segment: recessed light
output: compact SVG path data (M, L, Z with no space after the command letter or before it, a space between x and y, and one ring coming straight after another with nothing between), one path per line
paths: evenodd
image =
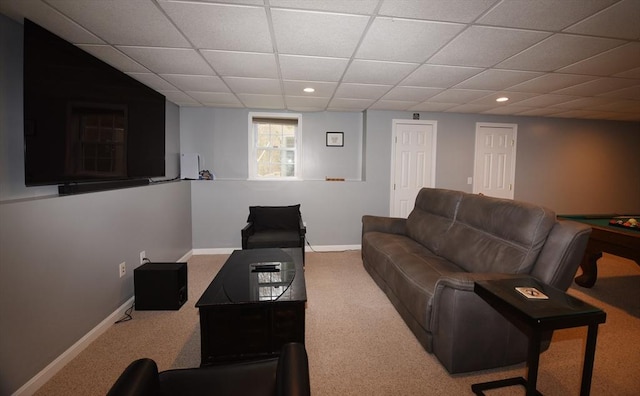
M315 89L310 87L306 87L308 88L304 88L303 91L307 93L311 93L315 92Z
M505 102L509 100L509 98L507 97L500 97L495 100L498 102Z

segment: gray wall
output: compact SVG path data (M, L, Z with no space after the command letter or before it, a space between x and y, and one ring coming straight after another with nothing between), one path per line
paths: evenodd
M22 26L0 15L0 146L2 150L0 160L0 395L12 394L100 323L133 296L133 271L139 264L139 252L144 250L152 261L175 261L191 250L191 191L188 182L165 182L143 187L59 197L56 187L28 188L24 186L22 139ZM167 103L166 146L167 151L166 172L168 177L178 176L179 130L179 111L177 106ZM125 261L128 273L121 279L118 274L118 264Z
M184 152L198 152L204 160L205 168L214 172L217 177L216 181L192 181L193 248L236 248L241 246L240 229L245 225L249 205L286 205L300 203L303 216L308 228L308 239L312 245L336 245L359 244L360 220L362 211L382 213L384 205L378 206L379 202L366 198L376 193L379 184L362 180L363 159L362 155L363 113L333 113L323 112L302 114L303 163L304 181L248 181L249 110L237 109L182 108L180 113L181 147ZM344 131L344 148L326 147L326 131ZM327 182L324 177L343 177L347 182ZM384 139L373 139L375 143Z
M397 119L412 119L412 113L387 111L368 111L364 113L303 113L305 170L314 169L303 181L289 182L247 181L248 111L235 109L182 108L180 119L181 144L184 149L201 153L207 168L215 172L219 181L192 181L193 245L195 249L240 247L240 230L245 223L249 205L281 205L301 203L311 245L354 245L360 242L361 216L365 214L389 215L392 120ZM437 144L436 187L472 192L472 186L467 183L467 178L472 176L476 122L518 123L518 135L515 198L548 206L558 213L640 213L640 158L631 154L631 148L640 148L640 123L443 113L420 113L422 120L437 120ZM324 132L328 130L344 130L348 144L340 149L324 147ZM325 182L323 176L331 176L337 169L356 174L354 180L345 182ZM361 132L353 129L363 127Z

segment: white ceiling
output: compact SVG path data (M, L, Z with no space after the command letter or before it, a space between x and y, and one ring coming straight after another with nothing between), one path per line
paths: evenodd
M0 0L0 12L20 22L26 17L167 96L169 100L181 106L240 107L300 111L361 111L367 109L474 113L640 121L640 0L199 0ZM503 104L494 100L502 95L511 99ZM304 87L315 87L315 93L303 93Z

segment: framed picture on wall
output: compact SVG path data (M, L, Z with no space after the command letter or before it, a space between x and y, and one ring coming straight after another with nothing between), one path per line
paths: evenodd
M343 132L326 132L326 146L329 147L343 147L344 145L344 141Z

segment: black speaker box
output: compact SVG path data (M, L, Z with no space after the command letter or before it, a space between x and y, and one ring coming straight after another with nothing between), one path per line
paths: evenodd
M133 270L134 272L135 310L179 310L182 305L188 300L187 279L187 263L146 263Z

